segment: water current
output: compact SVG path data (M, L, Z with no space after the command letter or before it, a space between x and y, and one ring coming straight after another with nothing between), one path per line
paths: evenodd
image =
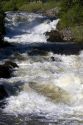
M58 53L54 52L56 48L56 50L58 50L58 46L56 44L47 42L47 36L45 36L45 32L53 30L56 29L56 26L59 20L59 19L52 20L52 19L42 15L42 14L29 13L25 12L6 12L5 24L6 30L6 35L4 39L11 43L15 45L15 47L10 47L1 52L0 57L0 63L2 63L6 60L12 60L12 61L17 63L19 67L19 68L15 70L12 77L8 79L0 79L1 82L6 82L9 84L13 85L17 84L19 86L16 94L15 95L11 95L10 97L6 99L6 103L4 109L1 109L0 118L0 125L55 125L83 125L83 51L81 50L78 54L74 54ZM60 46L62 45L63 46L65 44L61 44Z

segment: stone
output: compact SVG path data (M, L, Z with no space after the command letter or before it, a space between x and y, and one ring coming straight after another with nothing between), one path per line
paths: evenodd
M10 78L12 76L13 68L19 67L18 66L16 63L9 61L5 62L4 64L0 65L0 78Z
M49 32L46 32L46 36L48 36L47 41L52 42L62 42L63 41L63 37L60 33L60 32L56 30L53 30Z
M64 28L64 29L60 31L63 36L63 40L66 41L71 41L72 43L73 39L73 35L72 32L70 28Z
M7 66L11 66L12 68L16 68L17 67L18 69L18 65L15 63L11 61L6 61L4 65Z

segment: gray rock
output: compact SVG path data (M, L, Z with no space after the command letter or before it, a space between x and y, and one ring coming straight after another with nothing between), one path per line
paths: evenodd
M61 35L62 34L64 42L65 41L73 41L73 35L71 30L68 26L68 28L66 28L60 31Z
M57 17L60 11L60 8L57 7L46 11L45 14L46 16Z

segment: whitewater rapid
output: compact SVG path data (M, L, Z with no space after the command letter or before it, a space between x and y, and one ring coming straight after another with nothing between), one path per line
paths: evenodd
M7 81L12 84L16 83L17 82L23 83L20 87L21 91L17 95L8 97L7 99L7 103L4 109L3 108L4 112L17 115L20 114L30 114L39 116L43 116L47 119L52 121L56 121L59 119L65 119L65 121L70 120L74 120L81 121L83 124L83 51L80 51L79 55L67 55L55 54L52 52L48 52L44 55L30 55L28 54L32 51L33 53L33 50L28 50L20 54L20 51L13 53L10 58L11 59L18 64L19 67L14 73L15 76L7 80L6 79L2 79L3 81ZM56 27L56 26L59 20L57 19L52 21L49 19L45 17L40 14L29 13L23 12L14 13L12 12L7 12L6 15L5 23L7 34L4 39L10 42L21 44L27 46L27 44L32 43L46 43L47 39L45 35L45 32L50 31L57 28ZM52 60L52 56L53 58L55 60ZM76 124L73 125L77 125L77 122Z
M9 41L10 42L15 42L22 43L20 42L28 43L39 42L37 43L42 42L46 42L46 37L44 33L48 32L46 31L52 31L50 30L56 29L56 24L58 23L59 19L52 21L52 22L47 18L41 15L32 13L28 14L30 13L6 13L7 14L6 19L5 19L7 23L6 24L8 28L7 29L7 37L6 35L5 40Z

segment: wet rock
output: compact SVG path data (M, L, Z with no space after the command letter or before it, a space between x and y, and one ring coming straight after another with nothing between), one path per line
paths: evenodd
M6 90L5 89L4 85L1 84L0 87L0 100L4 99L4 98L8 97L8 94Z
M16 52L16 53L13 54L10 58L10 60L17 60L21 61L26 60L26 56Z
M7 103L5 99L11 96L12 95L17 95L18 93L19 91L20 93L20 85L21 87L23 83L19 82L18 84L18 82L13 84L10 83L0 82L0 108L4 108L5 104Z
M49 32L46 32L46 36L48 36L47 41L52 42L60 42L64 41L63 38L62 34L58 31L57 30L53 30Z
M70 28L66 28L59 31L60 30L53 30L49 32L46 32L46 36L48 36L47 41L54 42L73 42L74 39L73 36L72 32Z
M12 68L16 68L17 67L18 69L18 65L15 63L11 61L6 61L4 65L7 66L11 66Z
M51 61L62 62L60 61L62 60L57 57L53 57L52 55L51 60Z
M14 57L15 55L15 59L22 61L20 60L26 60L26 57L22 56L23 55L19 53L15 53Z
M51 60L51 61L55 61L55 59L52 55Z
M10 61L5 62L3 65L0 65L0 78L10 78L12 76L13 68L18 67L17 64Z
M10 78L11 76L12 71L10 67L11 66L0 65L0 78Z

